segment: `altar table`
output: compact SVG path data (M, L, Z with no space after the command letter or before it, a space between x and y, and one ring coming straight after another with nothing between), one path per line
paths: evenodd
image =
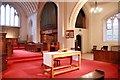
M45 69L45 72L48 72L49 71L51 75L51 76L53 79L55 74L56 75L70 71L75 70L76 70L80 69L81 59L81 52L79 51L68 50L67 52L57 52L59 51L53 52L49 52L43 53L43 61L44 65L51 67L49 69ZM73 64L75 65L69 64L71 65L66 65L62 66L54 67L54 59L56 58L67 57L71 56L75 56L76 54L78 56L78 60L77 63L78 61L77 65ZM57 69L64 69L62 68L67 68L65 69L60 71L60 70Z

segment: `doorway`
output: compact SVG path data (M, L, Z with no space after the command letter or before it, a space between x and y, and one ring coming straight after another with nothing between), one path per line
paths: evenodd
M82 47L81 40L81 35L77 34L79 35L76 35L75 46L75 50L81 51L82 49L81 45Z

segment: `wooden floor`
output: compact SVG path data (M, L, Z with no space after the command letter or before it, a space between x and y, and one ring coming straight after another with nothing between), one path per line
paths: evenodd
M82 58L84 59L93 60L93 53L82 53Z

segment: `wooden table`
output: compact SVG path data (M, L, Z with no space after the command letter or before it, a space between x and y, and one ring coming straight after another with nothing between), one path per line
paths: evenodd
M50 72L52 78L54 78L54 76L59 74L74 70L76 70L80 69L81 59L81 52L79 51L68 50L67 52L61 52L55 51L57 52L51 52L43 53L43 61L44 65L49 67L47 70L45 67L44 71L45 69L45 72ZM54 59L57 58L64 57L75 56L73 55L78 55L78 59L77 63L78 61L77 66L75 63L74 65L70 64L71 65L66 65L62 66L54 67ZM58 70L60 69L64 69L62 68L67 68L63 70Z

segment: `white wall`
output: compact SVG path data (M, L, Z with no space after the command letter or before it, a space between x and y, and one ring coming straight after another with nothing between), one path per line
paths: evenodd
M94 15L90 14L89 11L84 13L88 13L89 14L88 19L89 21L87 23L87 29L81 29L83 30L79 32L79 29L75 28L75 24L73 20L75 19L76 20L73 16L78 14L77 12L79 12L81 6L79 6L78 5L76 2L68 3L63 3L57 2L56 4L58 8L58 40L60 43L60 48L66 48L66 47L70 49L70 48L74 47L74 44L75 38L66 39L65 36L65 31L68 30L73 29L75 33L74 36L74 37L78 34L82 35L82 49L83 53L91 51L93 45L97 45L99 50L103 45L108 45L108 46L112 44L116 44L118 43L104 42L103 41L103 21L109 16L115 13L116 13L117 9L117 3L109 3L101 5L103 7L104 7L102 12L100 14ZM34 36L33 41L36 42L37 42L38 35L37 28L37 19L38 21L37 17L38 17L37 13L34 14L28 17L28 24L30 19L31 20L33 21L33 26L32 33ZM74 10L76 6L78 6L78 7L77 8L79 9ZM80 5L84 5L82 4L80 3ZM72 11L76 11L74 12Z
M103 39L103 29L104 25L103 24L105 23L103 23L106 18L117 12L118 7L117 3L103 3L103 4L99 6L104 7L102 12L98 14L95 15L90 13L89 12L88 10L87 14L89 15L87 19L90 20L87 23L87 29L82 29L82 32L81 30L80 35L82 35L82 49L83 53L90 52L93 46L93 45L97 45L98 46L97 49L102 49L100 48L104 45L108 45L110 50L110 46L113 45L117 44L118 43L110 42L104 42ZM58 16L60 17L64 17L64 19L60 18L59 21L63 21L64 22L60 24L63 25L62 28L64 25L64 33L66 29L67 30L71 29L75 30L74 38L79 32L79 29L75 29L74 26L74 24L75 26L74 21L70 23L70 19L74 10L74 8L78 5L75 3L64 3L64 8L62 9L65 9L60 11L62 12L59 12L59 15L64 14L64 16ZM63 48L65 47L66 49L66 46L69 50L71 47L74 47L74 44L75 38L66 39L64 35L64 45L63 42L61 43L65 46ZM76 14L76 12L74 12L75 16ZM59 7L62 7L60 4ZM61 38L62 40L62 37L58 37ZM73 26L70 25L72 24ZM60 27L62 26L57 26Z
M75 41L76 39L76 35L79 35L77 34L81 35L81 40L82 38L81 42L82 42L81 48L82 46L82 51L83 53L88 52L88 46L89 48L88 44L89 46L88 39L89 39L88 36L88 29L85 29L75 28L74 32L75 31L74 33L75 37ZM80 30L82 31L79 31Z
M58 12L58 40L60 43L60 49L64 48L68 48L69 49L73 47L74 46L70 46L73 45L72 39L66 39L65 32L67 30L73 29L72 28L69 23L69 18L74 7L76 3L75 2L71 3L72 2L64 3L59 2L58 4L57 2Z
M32 35L33 40L32 38L33 42L37 43L38 42L37 39L37 13L35 13L33 14L32 15L28 17L28 22L29 24L31 19L32 21L32 29L31 34L28 34L28 36L31 35ZM29 30L30 25L29 27L28 25L28 30ZM30 31L28 31L28 32L29 32Z
M112 15L113 14L117 12L118 7L117 3L107 3L100 6L103 7L103 11L101 13L97 14L91 14L91 15L89 19L90 22L89 25L90 30L89 28L90 32L89 35L91 38L90 42L88 43L92 43L91 44L90 48L91 46L91 50L93 45L97 45L97 49L101 49L102 46L105 45L109 46L109 50L111 45L115 45L119 43L115 42L117 43L113 42L104 42L103 40L103 36L106 35L102 32L104 32L104 27L105 27L104 23L105 19Z
M76 35L80 32L78 31L80 30L75 28L75 24L73 25L70 24L71 19L70 21L70 19L74 10L74 9L76 6L77 4L77 6L79 5L75 2L70 2L66 3L63 4L62 2L63 5L58 5L60 10L59 11L59 20L58 20L60 24L58 27L59 30L58 31L59 36L58 34L58 39L61 43L62 40L62 46L61 44L62 47L60 48L68 48L68 49L76 47L75 46L75 39ZM82 36L82 50L83 52L87 52L88 48L88 30L86 29L82 29L82 31L80 33ZM74 38L66 38L65 35L65 31L67 30L74 30ZM61 33L62 35L63 36L60 35ZM75 14L76 16L76 11ZM77 12L79 12L78 10Z
M20 30L20 40L26 40L27 38L26 39L27 35L27 22L26 24L27 20L27 16L23 16L22 14L20 21L21 21Z
M76 5L79 5L75 2L64 2L66 3L61 2L63 3L59 2L54 3L57 5L58 9L58 40L60 43L60 49L64 48L68 48L69 49L75 47L75 38L71 38L67 39L65 36L65 32L66 30L70 30L73 29L74 31L75 28L75 26L71 26L70 22L70 18L72 13L73 12ZM86 53L87 49L86 48L88 47L85 47L89 44L87 44L88 40L87 42L84 40L87 35L87 30L82 30L81 34L83 35L83 48L84 46L83 51L85 51ZM40 16L40 14L42 11L41 6L39 10L39 15L37 16ZM76 36L78 32L77 31L77 30L75 30L76 33L75 34ZM78 10L77 12L79 12Z
M14 3L10 3L11 5L17 9L20 15L20 30L19 34L20 40L26 40L27 38L26 39L27 35L27 16L23 9L19 6L13 2Z

